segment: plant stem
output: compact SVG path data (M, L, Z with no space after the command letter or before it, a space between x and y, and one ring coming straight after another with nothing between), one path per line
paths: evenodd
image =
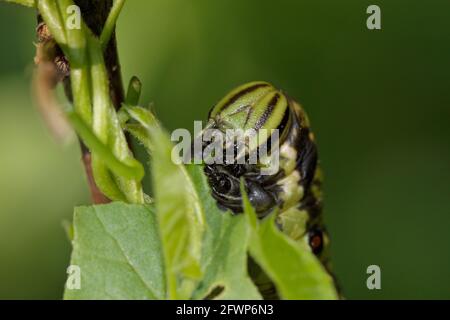
M105 42L104 58L109 85L109 88L106 87L114 107L118 110L124 100L124 93L115 37L114 27L118 12L120 12L121 6L120 1L116 1L113 6L113 0L74 0L75 4L79 6L82 14L83 19L94 35L100 37L106 23L109 27L105 36ZM92 101L85 101L81 95L77 94L78 90L85 91L81 86L90 86L85 80L87 70L83 70L76 62L69 72L61 72L61 70L69 70L67 59L59 48L57 48L57 55L55 59L55 64L58 71L64 84L66 95L69 101L73 102L75 96L78 99L82 98L82 101L75 101L75 104L81 106L89 106ZM95 181L92 166L93 165L91 153L80 139L82 158L88 180L93 203L97 204L111 202L99 189ZM67 35L62 32L54 35L56 40L63 45L67 43ZM87 116L89 112L84 112L82 107L80 115L88 125L92 120ZM81 80L76 83L71 83L70 72L73 72L72 77L74 79ZM46 21L52 21L47 17ZM60 66L56 61L61 62ZM52 5L50 1L46 3ZM105 22L110 19L109 23Z
M80 116L77 115L77 113L72 111L67 113L68 119L69 117L71 123L85 143L92 149L97 151L96 152L109 165L110 169L120 175L126 176L130 176L137 179L142 179L144 172L142 167L140 163L136 160L129 160L127 164L125 164L118 159L116 157L107 146L100 141L86 125Z
M103 49L104 50L105 50L108 44L112 34L115 29L116 22L119 15L125 2L125 0L114 0L113 5L111 9L102 32L100 36L100 42Z

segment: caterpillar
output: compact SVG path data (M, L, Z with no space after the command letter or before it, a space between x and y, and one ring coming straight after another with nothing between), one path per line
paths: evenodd
M279 166L278 171L270 175L261 175L261 163L251 164L247 161L239 163L207 164L204 169L213 196L219 207L237 214L242 212L242 196L240 190L240 181L243 180L250 202L261 219L278 208L276 223L282 231L295 241L304 242L317 257L331 274L330 270L328 253L329 237L323 221L322 208L322 175L318 160L318 150L308 117L300 104L269 83L259 81L241 85L230 92L209 111L207 128L212 128L224 133L229 129L244 130L252 129L257 132L263 129L278 130ZM274 143L269 136L268 144Z

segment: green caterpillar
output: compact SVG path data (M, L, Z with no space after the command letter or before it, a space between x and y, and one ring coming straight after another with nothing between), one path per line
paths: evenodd
M307 115L298 103L267 82L252 82L238 87L229 93L210 110L207 127L224 133L230 129L244 130L253 129L257 132L263 129L271 130L278 129L279 161L279 170L271 175L261 175L261 164L255 164L213 164L205 165L205 172L214 197L221 208L228 209L237 214L242 212L242 200L239 182L243 179L250 201L261 219L278 207L279 211L276 221L281 230L294 240L307 245L330 273L328 253L329 237L323 222L321 185L322 177L319 165L317 148Z

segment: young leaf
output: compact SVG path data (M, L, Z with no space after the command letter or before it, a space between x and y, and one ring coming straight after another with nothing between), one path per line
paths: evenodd
M234 300L261 299L261 296L247 273L247 247L249 239L249 229L244 216L233 216L229 213L219 212L212 212L212 214L219 215L214 223L208 231L212 246L210 251L206 249L203 256L204 278L194 294L195 299L213 298L224 300Z
M80 289L66 287L64 299L164 299L166 291L165 287L163 263L161 245L158 233L156 217L154 211L151 207L140 205L129 205L121 203L113 203L107 205L75 208L73 226L74 238L72 242L73 246L71 265L79 267L81 278Z
M252 229L249 250L251 255L259 265L275 284L278 292L283 299L313 300L320 299L338 299L331 276L325 270L315 256L310 252L305 250L278 229L275 224L275 214L264 220L260 224L256 223L256 214L249 201L244 189L242 188L244 206L244 210Z
M203 173L203 167L191 165L187 168L195 186L205 213L206 224L205 233L203 238L202 259L202 268L204 275L203 279L194 293L193 299L215 298L220 299L261 299L261 296L247 273L247 250L249 238L249 227L244 216L234 216L227 212L221 211L212 197L210 191L209 186Z
M152 170L155 193L155 200L165 261L168 294L167 299L188 299L191 295L202 275L200 263L202 240L204 225L204 217L196 191L185 168L172 152L173 145L165 132L158 126L148 124L152 147Z

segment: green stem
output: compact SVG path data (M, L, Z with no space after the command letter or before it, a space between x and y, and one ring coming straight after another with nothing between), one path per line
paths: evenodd
M114 0L114 2L103 29L103 30L100 36L100 43L103 50L103 52L106 48L108 44L112 34L115 28L116 22L125 2L125 0Z
M100 41L87 26L83 20L79 28L71 28L66 23L70 18L67 8L74 5L74 0L38 0L38 7L44 20L47 24L58 45L60 46L69 62L71 70L70 77L74 109L68 116L77 132L83 141L92 152L92 170L95 181L101 191L112 200L124 200L134 203L144 203L144 198L141 183L144 173L144 168L133 156L130 150L124 133L113 105L113 101L111 96L108 72L106 68L102 45ZM117 18L125 0L115 0L106 22L101 38L109 43ZM139 96L138 92L140 87L133 81L134 99Z
M65 33L67 38L67 48L65 53L69 58L72 67L78 67L86 64L86 54L87 38L90 32L82 20L81 20L80 24L80 28L70 28L67 23L71 17L67 10L69 7L74 6L74 2L71 0L57 0L56 2L58 3L60 15L62 18L63 23L62 27L65 29Z
M87 124L92 125L92 107L90 91L91 82L89 72L87 67L83 67L79 68L71 68L71 87L73 95L73 99L74 107L77 112L83 119Z
M111 151L107 145L103 144L84 122L78 114L72 111L67 113L68 118L79 136L80 136L93 153L100 157L113 172L119 175L132 178L139 180L143 178L144 174L144 170L140 162L131 158L126 159L125 162L120 161Z
M95 133L102 142L106 144L108 141L108 126L109 112L112 112L110 102L108 78L105 67L102 53L96 40L90 37L88 46L89 56L91 67L90 73L91 77L91 92L93 96L92 102L93 104L93 129Z
M65 29L61 19L56 1L52 0L37 0L38 9L51 32L52 35L58 44L63 47L67 44L67 37L65 33Z

